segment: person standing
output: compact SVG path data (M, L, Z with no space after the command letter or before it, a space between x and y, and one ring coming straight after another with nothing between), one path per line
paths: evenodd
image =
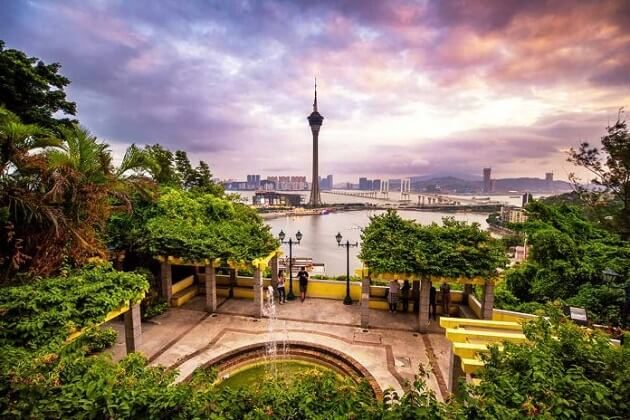
M410 280L404 280L404 281L403 285L401 289L402 311L405 313L409 312L408 311L409 303L410 291L411 287L409 281Z
M450 286L445 282L444 281L440 288L442 300L443 312L443 316L449 316L450 298Z
M391 314L392 313L396 313L399 298L400 286L399 281L395 279L390 282L389 286L388 301Z
M436 288L432 285L431 284L430 293L430 300L429 317L431 320L431 316L434 320L437 320L436 307Z
M278 275L278 281L277 288L279 299L279 304L283 305L282 304L286 303L285 283L284 272L283 270L279 270Z
M299 284L301 296L301 302L303 303L305 299L307 291L308 282L309 276L308 272L305 269L305 267L301 267L301 268L297 275L299 280Z

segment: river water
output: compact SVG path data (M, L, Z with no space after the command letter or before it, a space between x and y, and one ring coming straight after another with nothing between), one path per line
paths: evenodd
M369 216L383 213L383 210L363 210L359 211L344 212L315 216L289 216L266 221L275 236L282 230L286 233L287 237L291 236L295 239L295 233L299 230L304 236L299 246L293 245L293 257L312 257L314 262L325 263L326 275L341 275L346 273L346 249L338 246L335 237L338 232L342 233L344 242L349 239L351 243L360 241L361 228L369 225ZM445 216L452 216L456 219L479 223L486 229L486 214L472 213L450 213L400 210L398 214L407 219L413 219L423 224L440 223ZM350 265L351 273L357 268L361 268L361 263L358 259L359 247L351 247L350 252ZM287 256L289 254L288 245L283 245L284 251Z
M343 236L343 241L349 240L353 243L360 241L361 228L368 225L370 216L383 213L383 210L363 210L357 211L334 213L316 216L287 216L266 221L275 236L282 230L286 233L286 241L291 235L295 241L295 233L299 230L304 235L300 245L293 245L293 257L311 257L315 263L324 263L327 276L346 275L346 248L338 247L335 236L339 231ZM430 211L398 210L401 217L414 220L421 224L440 223L444 217L453 217L457 220L479 223L484 230L488 227L486 221L488 214L467 212L442 212ZM322 192L322 200L328 203L367 202L372 201L377 204L383 204L383 201L329 194ZM351 247L350 252L350 268L352 274L354 270L361 267L361 263L357 257L360 247ZM520 198L505 196L492 196L493 200L504 202L507 204L520 205ZM246 202L250 203L254 192L249 191L238 192ZM285 255L289 254L288 245L283 245ZM309 192L299 192L305 196Z

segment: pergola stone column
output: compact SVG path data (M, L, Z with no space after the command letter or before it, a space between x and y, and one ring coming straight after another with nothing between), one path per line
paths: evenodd
M161 263L161 268L160 272L161 276L161 283L162 295L170 307L172 295L172 272L171 265L168 260L168 256L167 258L166 255Z
M368 277L362 280L361 305L360 303L361 328L369 328L369 307L370 285L370 278Z
M279 256L275 255L271 258L270 262L271 278L271 284L274 290L274 294L277 293L278 279L278 257Z
M260 318L263 316L263 304L264 300L263 293L263 287L262 272L260 268L256 267L254 271L253 279L254 301L255 310L254 315L255 317Z
M471 284L466 284L464 285L463 294L463 301L462 303L467 305L468 303L468 297L473 294L473 285Z
M418 331L423 333L428 331L429 319L429 309L430 295L431 281L427 278L422 278L420 286L420 297L418 319Z
M124 314L125 334L126 352L128 353L136 352L141 344L141 316L140 303L138 303L131 305L129 310Z
M494 292L494 280L486 280L485 285L483 291L483 299L481 305L482 319L492 320L493 314Z
M206 310L208 313L212 313L216 312L217 308L217 295L216 272L214 264L210 263L205 265L205 281L206 303Z
M448 379L447 386L450 393L455 394L458 390L460 378L466 375L462 368L462 361L460 357L455 354L452 343L450 343L449 350L449 360Z

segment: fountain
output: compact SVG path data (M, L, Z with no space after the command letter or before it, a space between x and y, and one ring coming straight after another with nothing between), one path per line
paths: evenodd
M278 360L286 359L288 336L288 332L285 321L279 321L277 317L277 310L274 299L274 288L271 285L267 286L265 303L263 309L263 315L268 318L267 333L267 339L265 345L265 356L267 371L275 380L278 374L277 370L279 365ZM282 322L282 327L278 329L280 322Z
M307 369L315 369L321 371L331 371L337 375L340 381L344 378L349 378L356 382L363 380L367 380L377 398L382 397L382 392L375 379L366 369L350 356L320 344L300 341L289 341L286 321L278 320L272 285L265 288L265 297L263 307L263 314L268 320L266 338L263 342L244 346L207 361L203 366L212 366L216 368L221 379L217 381L218 386L236 387L247 386L256 386L268 379L289 381ZM189 375L186 380L191 380Z

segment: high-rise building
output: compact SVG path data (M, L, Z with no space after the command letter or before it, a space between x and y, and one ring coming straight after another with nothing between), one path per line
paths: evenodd
M530 193L527 192L522 195L522 206L523 208L527 206L527 204L533 200L533 197L531 193Z
M545 174L545 186L547 191L553 191L553 186L554 176L553 172L549 172Z
M492 191L491 168L483 168L483 186L482 191L487 193L492 192Z
M250 189L255 189L260 187L260 175L247 175L247 188Z
M366 177L363 177L359 178L359 190L368 190L368 180Z
M333 176L329 174L326 178L321 178L320 176L319 186L320 184L320 190L332 190L333 182Z
M321 201L320 191L318 179L319 179L318 172L318 135L323 122L324 117L318 112L317 101L316 80L315 83L313 108L313 112L307 117L312 134L313 148L312 176L310 200L309 201L309 205L313 207L321 206L322 202Z
M374 179L372 185L372 189L375 191L380 191L381 187L381 180L379 179Z

